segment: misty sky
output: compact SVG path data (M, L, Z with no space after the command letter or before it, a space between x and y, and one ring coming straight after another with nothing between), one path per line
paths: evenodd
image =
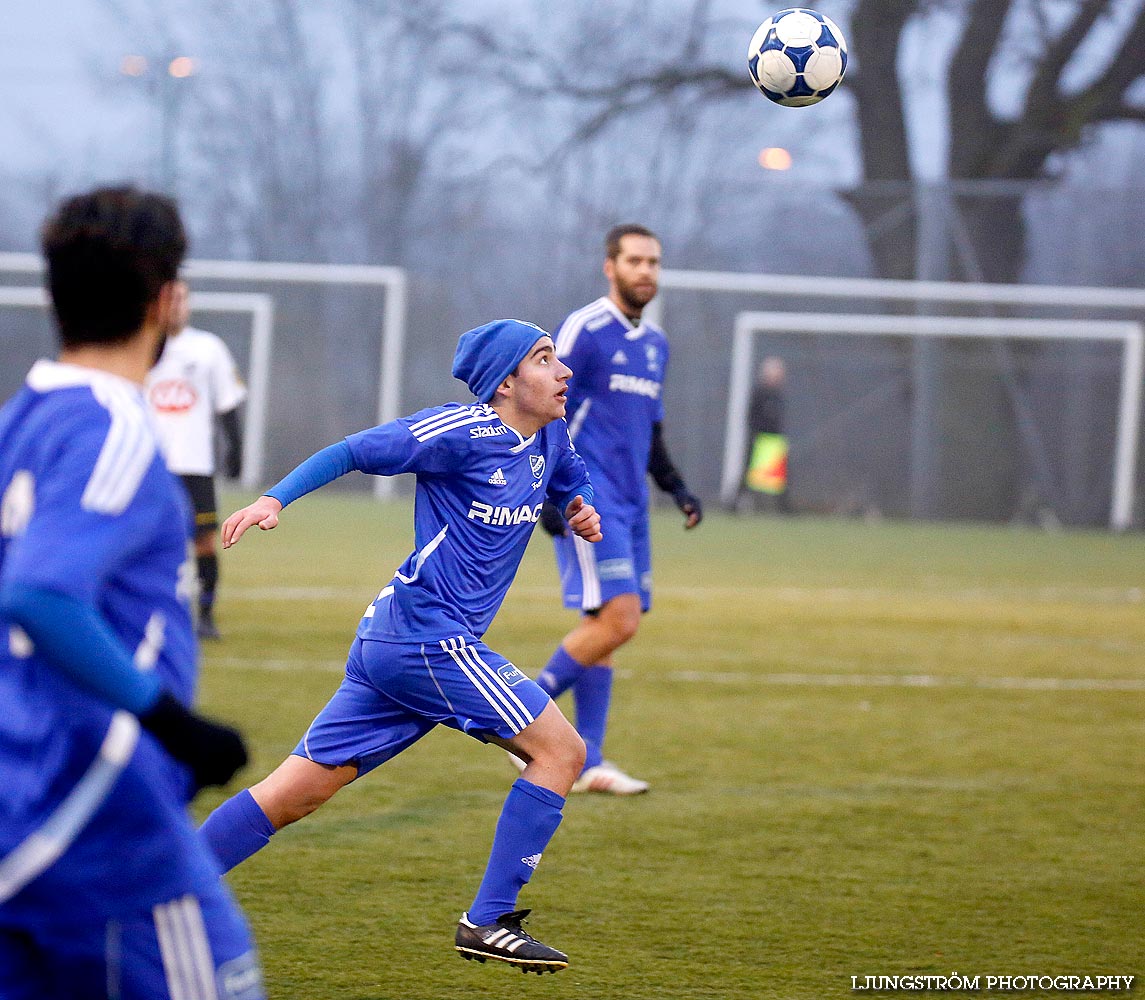
M158 136L156 110L146 99L147 81L123 76L118 69L129 48L102 0L43 0L39 4L9 1L5 6L0 48L0 172L19 179L42 173L59 185L128 178L152 182L156 167ZM908 111L914 143L915 169L922 179L939 178L945 154L942 68L956 34L956 22L941 23L941 16L912 24L899 63L899 74L914 84ZM1091 156L1100 164L1103 183L1137 185L1137 165L1145 148L1144 129L1122 128L1113 142ZM813 178L818 183L852 183L858 165L850 141L842 141L823 167L837 176ZM823 0L822 9L846 22L847 0ZM1004 112L1008 94L1006 78L1003 73L993 91L996 106ZM484 0L489 7L513 8L513 0ZM842 111L842 101L823 109L834 116Z
M135 104L110 87L101 94L94 84L98 75L114 76L122 53L115 28L97 4L81 0L64 0L57 2L6 5L0 44L0 143L6 172L38 168L58 156L77 157L101 156L110 135L118 148L113 158L123 157L126 130L133 116L125 114L122 106Z
M154 159L154 118L143 98L146 82L123 77L117 69L129 49L101 0L48 0L39 4L10 3L5 13L3 35L0 39L0 149L4 149L3 171L20 174L49 167L67 184L73 171L68 165L83 164L85 178L131 173L145 179ZM942 144L926 143L920 167L928 173L938 171ZM928 51L911 72L928 73L927 88L933 83L934 53ZM821 4L825 11L839 14L847 5L834 0ZM936 114L922 102L919 123L933 122Z

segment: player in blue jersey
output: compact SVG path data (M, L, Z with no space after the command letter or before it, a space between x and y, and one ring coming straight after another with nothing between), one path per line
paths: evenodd
M565 511L571 531L588 545L601 539L600 519L592 505L592 486L563 421L569 369L557 359L550 335L530 324L503 319L461 335L452 373L466 383L479 402L438 406L353 435L309 458L260 499L223 522L222 545L231 547L249 527L274 528L285 505L352 469L378 475L416 473L415 549L366 610L349 653L344 680L288 758L270 776L219 806L201 830L228 870L255 852L278 830L312 812L348 783L395 756L440 724L510 750L528 764L504 802L483 882L455 934L457 952L468 959L496 959L538 973L565 968L568 956L535 940L520 926L528 910L516 910L518 894L530 878L559 823L565 798L583 766L584 743L542 689L482 640L513 579L546 496Z
M198 786L225 783L247 759L239 734L190 712L198 672L190 607L187 514L182 486L164 466L141 388L164 340L186 238L175 204L165 197L114 187L67 199L43 229L49 287L61 345L58 361L37 361L21 390L0 411L0 846L0 996L8 1000L261 1000L261 975L245 920L218 877L219 865L190 822L185 805Z
M575 372L569 387L568 420L571 436L588 469L607 535L599 546L587 546L567 530L558 510L548 507L543 513L544 526L553 535L565 606L583 611L579 624L566 635L537 680L553 699L572 687L578 731L586 743L586 764L571 791L634 794L648 790L648 783L629 776L602 756L611 698L614 652L634 637L652 598L647 475L674 498L689 530L701 522L702 507L672 463L664 441L662 390L669 358L669 344L662 330L642 320L642 310L658 291L661 242L647 228L632 224L615 227L607 234L604 270L610 293L568 316L556 334L557 353Z

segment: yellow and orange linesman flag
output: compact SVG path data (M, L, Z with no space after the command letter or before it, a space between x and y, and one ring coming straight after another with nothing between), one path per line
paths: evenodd
M761 492L776 495L784 492L787 485L788 443L785 435L772 433L758 433L754 439L750 463L746 475L746 483L751 489Z

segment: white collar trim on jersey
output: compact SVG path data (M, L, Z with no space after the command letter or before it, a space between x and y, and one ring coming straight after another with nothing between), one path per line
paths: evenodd
M628 341L638 339L645 334L646 330L643 322L634 328L630 320L616 305L609 296L603 296L601 300L605 307L610 310L620 323L626 328L625 337Z
M518 443L510 449L510 454L516 454L533 443L536 437L536 432L527 438L523 437L521 433L515 428L501 419L499 414L487 403L476 404L478 409L483 408L496 417L505 429L517 437Z
M81 386L107 386L128 387L136 395L141 395L141 389L137 384L121 376L98 369L46 359L40 359L34 363L26 378L27 386L37 392L46 392L59 389Z
M511 426L502 422L507 429L518 437L519 443L510 449L510 453L514 454L518 453L533 443L536 437L536 432L525 439L521 433Z

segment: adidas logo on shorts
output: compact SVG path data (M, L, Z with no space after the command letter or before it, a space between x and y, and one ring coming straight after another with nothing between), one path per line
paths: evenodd
M524 864L535 870L541 861L542 855L540 852L531 856L524 857L520 860Z

